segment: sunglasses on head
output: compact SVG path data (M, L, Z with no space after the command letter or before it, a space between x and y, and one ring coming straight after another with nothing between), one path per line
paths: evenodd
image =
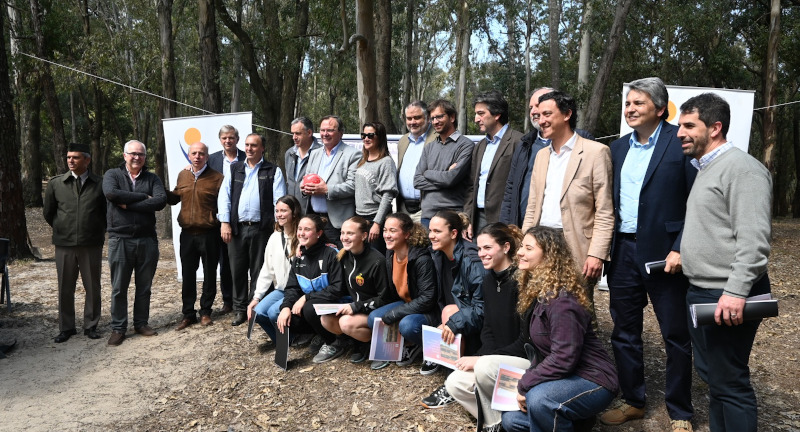
M372 139L375 137L375 133L361 133L361 138L363 139L367 138Z

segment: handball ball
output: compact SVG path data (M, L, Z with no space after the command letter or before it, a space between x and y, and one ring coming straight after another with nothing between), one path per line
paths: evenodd
M317 184L321 182L321 178L318 174L312 173L310 174L306 174L303 178L303 182L306 183L312 183Z

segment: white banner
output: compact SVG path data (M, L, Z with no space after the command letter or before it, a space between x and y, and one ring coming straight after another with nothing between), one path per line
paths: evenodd
M679 118L679 107L691 97L708 92L717 94L729 103L731 110L731 120L727 138L730 142L747 153L749 146L749 141L752 121L755 91L749 90L739 90L695 87L674 86L666 85L670 99L668 103L669 115L667 121L677 126ZM631 133L632 129L626 124L624 113L625 102L629 87L629 83L624 83L622 91L622 114L620 129L621 136Z
M166 159L168 168L170 189L174 189L178 175L189 163L188 154L189 145L199 141L207 145L209 149L209 155L223 149L218 138L220 128L224 125L232 125L238 130L240 138L238 145L240 149L244 150L244 139L252 130L252 112L247 112L240 113L212 115L167 119L163 120L166 148ZM172 223L173 241L178 280L182 280L180 253L180 229L177 220L181 205L180 203L172 207ZM197 270L198 282L203 280L202 264Z

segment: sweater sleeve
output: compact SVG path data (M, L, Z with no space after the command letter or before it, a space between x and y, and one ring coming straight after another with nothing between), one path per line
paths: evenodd
M381 202L375 217L375 221L382 224L386 216L391 210L392 200L398 195L397 174L397 169L391 157L385 157L383 162L380 168L378 182L378 193L381 194Z
M767 269L767 263L770 250L771 228L772 188L772 182L767 170L762 172L748 171L734 175L725 194L731 218L731 226L735 240L735 251L734 260L731 264L731 271L724 289L724 293L736 297L744 298L748 296L753 284Z

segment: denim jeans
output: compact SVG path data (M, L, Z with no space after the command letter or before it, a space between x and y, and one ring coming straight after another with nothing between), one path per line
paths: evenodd
M276 341L277 320L280 313L280 307L284 298L284 292L280 290L273 290L268 294L254 307L253 311L255 314L255 321L260 325L273 341Z
M110 269L112 285L111 302L111 326L113 330L125 333L128 325L128 290L132 275L135 271L135 289L133 313L133 323L135 328L140 328L148 325L152 281L154 276L159 258L158 242L156 238L147 237L137 238L128 238L110 237L108 244L108 260Z
M563 379L540 383L526 393L527 414L520 411L504 412L502 416L502 426L508 432L542 432L546 431L563 432L573 432L573 421L594 417L609 405L614 398L614 394L600 385L574 375Z
M406 341L418 345L422 345L422 325L434 325L428 315L422 314L412 314L404 317L399 321L398 325L399 331ZM368 317L368 325L371 330L373 327L375 318L381 318L389 311L403 304L403 301L397 301L383 306L370 313Z

